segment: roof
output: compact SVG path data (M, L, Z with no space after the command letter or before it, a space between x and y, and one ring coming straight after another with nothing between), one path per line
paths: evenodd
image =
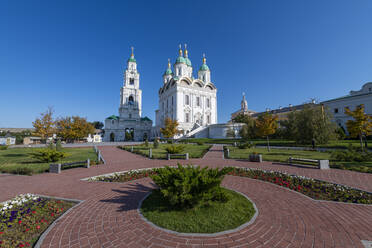
M209 66L208 68L207 64L202 64L202 65L199 70L200 71L209 71Z
M151 119L146 116L140 119L143 121L151 121Z
M185 58L185 61L188 66L192 66L191 62L189 58Z
M112 115L110 116L106 119L117 120L119 119L119 116Z
M136 62L136 58L135 60L134 56L131 56L128 60L128 62Z
M186 61L184 57L180 56L179 56L176 61L176 63L186 63Z
M360 96L372 95L372 91L371 93L365 93L353 95L348 95L332 99L321 102L321 103L325 103L334 101L346 99Z
M304 104L289 107L285 107L280 109L276 109L268 111L266 111L255 113L251 116L255 117L265 113L276 114L289 112L293 111L300 110L304 109L305 106L312 105L314 105L315 106L319 104L308 103Z
M172 75L173 74L171 69L169 68L168 67L164 74L167 75Z

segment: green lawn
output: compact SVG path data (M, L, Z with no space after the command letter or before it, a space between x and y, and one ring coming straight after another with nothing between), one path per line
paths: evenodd
M268 161L282 162L287 163L289 157L296 157L312 159L325 159L330 161L330 165L334 168L345 169L363 172L367 172L372 173L372 162L348 162L334 161L330 160L331 154L331 152L305 151L296 150L278 149L271 149L270 153L266 148L256 148L240 149L236 147L228 146L230 150L230 158L237 159L248 159L249 155L254 152L262 154L263 160Z
M236 228L241 225L249 221L253 216L255 212L253 204L243 196L233 191L225 189L221 189L227 194L229 200L225 203L221 202L211 202L209 206L199 206L189 209L178 209L170 206L158 190L154 190L150 196L145 199L141 207L141 212L148 220L161 227L179 232L188 233L215 233Z
M195 143L199 141L202 142L210 144L234 144L234 142L238 142L236 143L244 142L240 139L220 139L198 138L191 138L189 139L182 140L179 142L184 142ZM335 141L331 141L327 144L323 144L315 146L321 148L344 148L346 149L349 145L350 144L354 147L360 147L360 145L359 140L333 140ZM274 139L270 141L270 145L275 146L287 146L291 147L295 146L302 147L311 147L311 144L303 145L305 144L296 144L295 141L289 140L280 140ZM250 141L257 145L267 145L267 140L265 139L252 139ZM371 143L371 149L372 147L372 139L371 141L367 141Z
M159 144L159 147L155 149L151 143L147 148L144 144L141 145L139 145L133 146L134 150L134 152L141 155L148 156L149 154L149 148L152 148L152 152L153 158L158 159L166 159L167 155L166 147L171 146L171 144ZM212 145L202 145L186 144L182 144L185 148L182 154L189 153L189 157L192 158L199 158L203 157L206 152L208 151L211 146ZM131 147L132 146L124 146L124 150L130 151ZM178 145L180 144L175 144Z
M41 148L15 148L9 149L5 150L0 150L0 172L4 173L23 174L33 174L47 172L49 169L49 163L42 163L38 161L30 156L32 152ZM97 161L97 156L95 153L93 148L63 148L62 151L68 153L68 157L60 161L61 163L83 161L89 158L93 163Z

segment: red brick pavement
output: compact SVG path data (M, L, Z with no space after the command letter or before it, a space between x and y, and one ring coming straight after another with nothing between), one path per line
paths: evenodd
M81 182L81 178L117 171L175 164L182 161L151 160L111 147L100 147L108 164L93 167L89 169L81 168L63 171L59 174L43 174L32 176L0 176L0 202L21 193L34 193L86 200L58 222L44 240L42 247L362 247L360 240L372 240L372 206L315 201L296 193L272 184L246 178L227 176L223 182L224 186L242 192L254 201L259 211L259 215L253 224L237 232L213 237L194 237L170 234L150 226L140 218L137 212L138 203L153 186L149 178L126 183ZM215 166L232 165L286 171L292 173L344 184L371 191L372 175L340 170L325 171L285 166L268 163L259 164L233 160L222 160L221 147L215 146L203 158L189 161L196 164Z

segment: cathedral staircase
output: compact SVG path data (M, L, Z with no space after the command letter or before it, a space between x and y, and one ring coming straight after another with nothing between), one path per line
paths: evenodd
M194 126L194 129L188 133L183 136L182 138L189 138L193 136L197 133L202 131L207 128L209 127L207 126L200 126L196 124L194 124L198 126Z

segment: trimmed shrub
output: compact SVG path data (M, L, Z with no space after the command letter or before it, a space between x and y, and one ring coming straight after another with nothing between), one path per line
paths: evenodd
M62 150L62 146L61 141L59 138L56 143L56 149L57 151L61 151Z
M56 150L56 147L52 141L51 144L50 142L47 146L46 145L47 149L53 150Z
M183 152L185 148L184 145L171 145L167 147L166 146L166 151L171 154L176 154L181 153Z
M352 147L351 144L345 152L345 150L341 151L333 151L331 154L331 160L337 161L350 162L363 162L372 161L372 153L370 152L361 152L357 150L359 149Z
M31 156L41 162L56 162L63 158L67 157L67 154L63 152L58 151L51 149L39 149L32 153L31 152Z
M7 150L8 146L6 145L0 145L0 150Z
M206 205L210 201L221 201L223 202L228 200L226 195L221 189L220 184L226 174L232 171L232 169L226 167L220 170L218 168L214 169L208 169L208 166L203 168L191 166L182 166L178 163L178 167L168 167L155 169L156 173L155 175L149 175L159 187L160 192L163 196L172 206L176 206L182 208L189 208L201 204Z
M249 142L244 142L246 143L240 143L238 146L239 149L246 149L254 147L254 144Z
M197 145L204 145L204 142L202 141L197 141Z
M159 139L157 138L155 138L153 145L154 148L158 148L159 146Z
M147 138L144 143L145 147L148 147L149 145Z

